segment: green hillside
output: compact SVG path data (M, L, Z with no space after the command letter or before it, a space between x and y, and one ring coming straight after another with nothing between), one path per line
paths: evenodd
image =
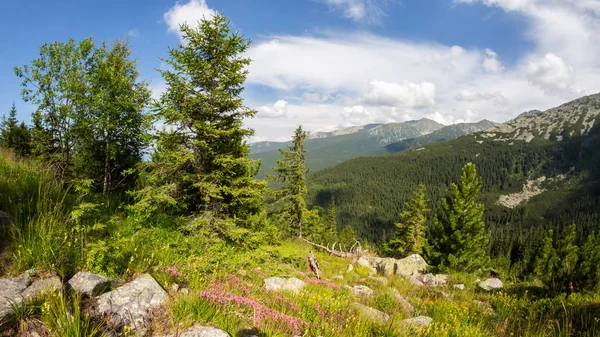
M581 230L592 230L600 221L600 126L599 121L600 97L596 95L580 99L540 114L523 117L485 132L396 154L367 158L357 158L315 173L310 179L313 202L324 207L333 194L337 203L339 224L352 226L362 235L374 241L381 241L389 236L402 206L419 183L425 183L428 188L428 198L434 211L439 207L437 202L451 183L456 181L462 167L468 162L475 162L483 179L482 200L486 206L486 224L493 231L491 249L498 254L509 251L514 240L524 239L530 229L562 227L576 222ZM499 205L499 197L522 191L527 181L540 187L544 192L513 208ZM542 182L535 181L542 177L547 178Z

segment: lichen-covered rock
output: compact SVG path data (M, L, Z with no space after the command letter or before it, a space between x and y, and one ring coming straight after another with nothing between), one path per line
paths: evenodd
M418 316L416 317L399 321L398 324L399 325L403 327L426 327L430 325L433 321L434 320L430 317L424 316Z
M377 265L377 269L379 273L386 276L395 275L397 271L397 260L393 258L384 258L379 261Z
M371 307L369 307L360 303L353 303L351 307L360 313L360 315L370 320L382 323L384 323L388 321L390 317L389 315L381 311Z
M410 316L414 315L415 311L415 309L406 298L399 293L397 289L392 289L391 293L395 300L399 303L402 308L404 312Z
M421 287L422 287L424 286L423 282L420 281L417 276L412 275L407 278L409 282L410 282L414 285Z
M24 290L21 294L24 300L30 300L51 292L59 292L62 288L62 282L58 276L54 276L49 278L37 280L31 284L28 288Z
M290 291L295 293L299 293L301 289L305 287L306 283L299 279L294 277L290 278L274 277L264 279L264 282L266 290L273 291Z
M357 262L358 265L364 267L371 267L371 263L365 258L364 257L360 257Z
M343 287L347 289L354 295L360 297L369 297L373 296L374 292L373 290L366 286L362 285L359 285L351 287L347 286Z
M465 285L463 284L455 284L454 283L453 288L460 290L464 290L465 289Z
M135 280L120 287L97 297L96 303L93 311L93 315L102 317L109 316L114 328L120 328L125 325L136 331L143 331L149 323L150 314L150 310L164 304L169 298L167 293L156 281L150 274L145 274Z
M497 278L489 278L484 281L479 283L478 286L483 289L487 291L497 290L503 288L503 285L501 280Z
M31 284L31 279L27 277L21 277L17 278L8 278L0 279L0 322L7 316L11 315L13 312L11 304L21 305L22 301L21 293Z
M426 261L418 254L414 254L402 259L396 260L396 269L395 274L404 276L406 277L419 274L425 271L428 266Z
M99 295L109 288L111 283L110 279L101 275L85 272L80 271L71 278L67 283L68 287L73 290L85 296L91 297Z

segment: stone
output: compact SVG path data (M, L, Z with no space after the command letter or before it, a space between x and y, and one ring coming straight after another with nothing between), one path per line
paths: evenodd
M150 315L150 310L158 307L166 302L169 298L167 293L150 274L144 274L133 281L97 297L92 313L96 316L103 317L109 316L114 328L120 328L124 326L128 326L133 330L139 332L143 332L149 323Z
M395 274L400 275L407 277L413 275L420 274L425 271L428 266L426 261L418 254L414 254L402 259L396 260L396 270Z
M189 288L180 288L179 291L180 294L184 295L188 295L190 292Z
M194 327L182 332L177 335L177 337L231 337L231 335L225 331L217 328L211 327ZM175 335L168 335L162 337L175 337Z
M464 290L465 289L465 285L463 284L455 284L454 283L453 288L460 290Z
M392 289L391 293L395 300L399 303L402 308L404 312L410 316L414 315L415 311L415 309L406 298L399 293L397 289Z
M110 288L111 283L110 279L104 276L87 272L80 271L76 274L67 282L67 286L74 291L79 293L85 296L90 297L96 296L101 294Z
M448 281L449 276L445 274L435 274L436 282L437 282L439 286L445 286L447 283L447 279Z
M34 299L50 292L59 292L62 288L62 282L58 276L54 276L49 278L37 280L31 284L28 288L24 290L21 294L24 300L29 300Z
M348 289L353 295L360 297L369 297L373 296L374 292L373 290L366 286L362 285L358 285L353 287L345 286L344 288Z
M491 291L501 289L503 288L503 285L500 279L496 278L489 278L484 281L479 283L478 286L483 289L487 291Z
M433 321L434 320L430 317L424 316L418 316L416 317L407 319L399 321L398 323L400 326L413 328L414 327L426 327L430 325Z
M475 284L477 284L481 282L481 281L479 278L475 280L474 283Z
M364 257L360 257L357 262L358 265L364 267L371 267L371 263L365 258Z
M369 278L378 282L384 285L388 285L389 281L387 278L383 277L375 277L371 276Z
M377 267L379 273L386 276L395 275L397 271L397 260L393 258L383 258L378 262Z
M290 278L274 277L264 279L264 282L266 290L271 291L290 291L297 294L300 290L306 286L305 282L299 279L294 277Z
M359 312L361 316L362 316L370 320L375 322L384 323L388 321L390 317L389 315L381 311L371 307L369 307L360 303L352 303L352 308Z
M424 285L429 286L436 286L436 279L434 275L430 273L428 274L426 274L418 276L419 281L421 281Z
M171 283L170 289L172 292L176 292L178 291L180 287L177 283L173 283L172 285Z
M417 276L412 275L408 277L409 282L410 282L414 285L421 287L425 286L424 285L423 282L420 281Z
M335 279L343 280L344 278L344 276L342 275L333 275L332 278Z
M12 304L20 305L22 301L21 293L33 282L27 277L20 277L16 278L6 278L0 279L0 322L7 316L11 315L13 312L12 308Z
M349 264L347 269L346 272L347 273L352 272L354 270L354 266L351 264Z

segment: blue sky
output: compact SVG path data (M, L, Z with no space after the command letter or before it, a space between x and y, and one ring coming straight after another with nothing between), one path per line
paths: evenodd
M253 140L279 140L287 138L299 123L312 131L328 131L340 127L378 122L395 122L426 117L443 123L470 122L486 118L501 122L531 108L545 109L582 95L600 92L600 40L600 0L261 0L185 0L178 2L167 0L70 0L56 1L40 0L24 1L6 0L0 2L0 41L4 47L0 51L0 114L7 112L14 101L21 119L27 120L35 107L21 101L19 79L14 75L13 68L28 63L36 57L40 46L46 42L93 37L96 42L129 38L143 78L149 81L156 96L164 89L164 84L154 69L161 66L159 58L181 41L174 27L183 22L192 23L215 12L221 12L230 17L234 26L254 42L248 53L253 60L245 94L246 104L258 110L257 117L247 123L257 130Z

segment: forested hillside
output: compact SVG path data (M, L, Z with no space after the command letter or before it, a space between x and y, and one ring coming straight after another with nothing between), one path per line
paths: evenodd
M439 200L467 162L475 163L483 179L483 186L480 199L486 206L485 217L487 227L492 231L491 256L506 256L517 259L527 245L535 245L548 227L560 230L574 222L582 234L596 230L600 219L600 153L599 95L579 99L542 114L523 116L508 124L500 126L493 130L397 154L367 158L358 158L315 173L310 180L312 200L316 204L324 206L333 195L337 203L338 223L353 226L357 232L375 242L382 242L388 239L402 206L419 183L427 185L427 197L434 211L439 208ZM516 207L510 208L499 204L499 197L504 196L524 199ZM527 195L530 189L544 191L527 201L520 194ZM555 140L562 135L561 141Z

